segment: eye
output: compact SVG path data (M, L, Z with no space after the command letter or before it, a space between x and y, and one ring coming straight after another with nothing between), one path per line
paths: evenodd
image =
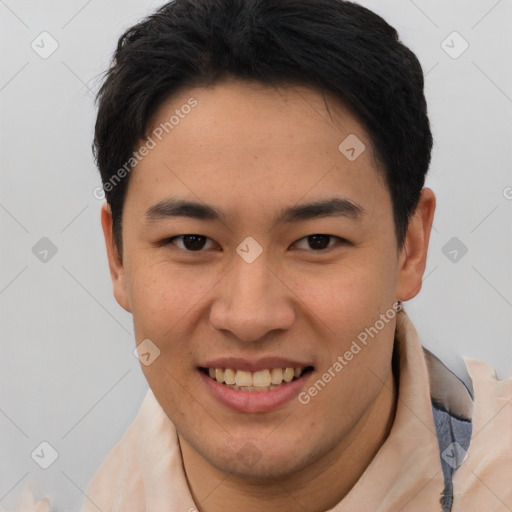
M201 252L201 250L214 248L215 244L212 240L205 236L197 234L187 234L168 238L163 243L164 245L170 243L187 252ZM350 243L347 240L333 235L319 234L313 234L299 240L294 244L296 248L317 251L322 251L330 248L337 242L344 244Z
M342 238L333 235L319 234L314 234L303 238L295 242L295 246L300 249L311 249L314 251L321 251L325 249L328 249L334 245L334 242L338 241L343 244L349 243L348 241ZM302 243L303 247L297 247Z
M215 243L210 239L202 235L194 234L187 234L170 238L165 241L166 244L171 243L184 250L190 252L198 252L206 246L206 249L213 248ZM208 247L208 243L210 244Z

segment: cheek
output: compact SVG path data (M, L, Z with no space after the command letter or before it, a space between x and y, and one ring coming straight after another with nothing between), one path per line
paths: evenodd
M168 290L168 285L165 278L157 276L152 272L143 272L137 271L131 276L130 287L130 291L132 308L137 341L142 337L156 340L160 338L161 334L165 327L169 328L172 324L172 319L178 317L180 308L179 303L174 296L169 297Z
M190 378L190 366L186 364L190 359L190 327L195 320L196 311L200 308L201 300L209 290L207 284L199 284L198 279L185 272L176 272L166 260L162 259L149 262L141 261L134 261L131 270L129 282L136 344L148 339L159 349L158 355L150 365L141 364L141 368L150 387L166 412L179 423L183 411L190 409L190 397L183 389L191 389Z
M320 365L318 376L330 382L317 398L312 408L325 416L333 403L349 418L357 418L380 389L389 369L393 344L395 323L393 305L395 301L395 281L394 262L392 258L384 259L369 251L364 255L362 251L355 260L346 262L314 276L305 276L295 282L302 289L296 294L304 298L304 311L315 313L309 317L318 326L321 348L318 352ZM386 319L381 321L381 315L388 313Z
M306 306L305 310L314 313L316 320L320 322L333 333L355 334L357 330L373 324L379 315L391 307L395 300L396 276L396 264L392 258L385 258L376 254L377 251L360 251L341 263L332 265L310 272L303 272L292 280L294 284L293 289L302 302Z
M175 273L171 273L167 265L156 263L147 264L142 262L132 266L128 281L128 285L132 310L136 341L139 343L144 339L148 338L155 342L162 350L165 346L164 341L172 336L173 327L178 324L187 314L198 300L197 296L200 292L199 288L188 285L184 279Z

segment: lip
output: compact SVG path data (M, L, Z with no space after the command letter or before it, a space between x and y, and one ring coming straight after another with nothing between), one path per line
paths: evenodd
M254 372L267 369L280 368L299 368L305 368L309 366L313 366L311 362L304 362L276 357L265 357L252 361L243 358L227 357L219 358L201 363L198 367L209 368L230 368L236 370L249 371Z
M235 411L246 413L262 413L269 412L285 405L295 398L306 386L310 377L314 372L309 372L299 378L288 383L284 383L272 390L266 391L247 391L232 389L214 380L198 369L197 371L207 390L219 403ZM218 365L217 368L225 366Z

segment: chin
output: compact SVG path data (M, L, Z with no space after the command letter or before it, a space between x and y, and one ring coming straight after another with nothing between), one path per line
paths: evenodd
M210 454L208 458L211 465L225 473L247 480L257 481L283 477L298 471L307 464L305 457L299 457L298 444L291 444L285 446L276 438L273 445L268 442L264 447L261 442L241 441L236 443L239 449L234 449L235 444L231 441L225 449ZM299 445L301 451L307 448Z

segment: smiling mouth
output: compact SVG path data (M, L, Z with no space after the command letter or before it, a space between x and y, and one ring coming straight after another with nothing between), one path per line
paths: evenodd
M314 369L311 365L303 368L275 368L262 370L253 372L233 369L229 368L208 368L200 367L199 370L220 384L232 389L244 391L269 391L278 388L291 382L299 379Z

